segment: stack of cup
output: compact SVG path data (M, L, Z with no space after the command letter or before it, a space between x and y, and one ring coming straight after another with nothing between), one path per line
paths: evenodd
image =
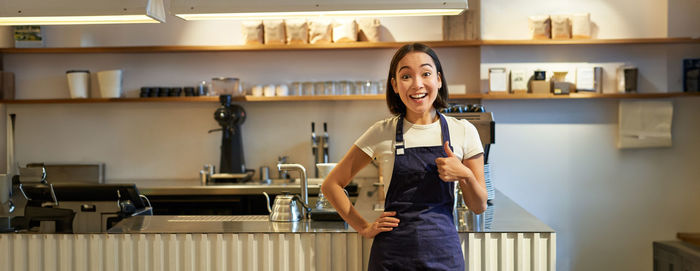
M97 72L97 76L100 89L101 97L104 98L117 98L121 97L122 83L122 70L116 69L118 70L109 70Z
M289 94L289 90L287 85L285 84L280 84L282 85L277 85L275 88L275 92L276 96L288 96Z
M270 84L263 86L263 96L267 97L271 97L275 96L275 92L276 90L275 85L271 84Z
M71 98L87 98L89 91L89 82L90 74L88 70L68 70L66 72L67 80Z

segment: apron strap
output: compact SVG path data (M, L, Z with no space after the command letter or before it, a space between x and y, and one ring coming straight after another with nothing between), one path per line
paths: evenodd
M446 120L444 116L438 112L437 113L438 115L440 120L441 128L442 140L441 145L445 145L443 144L447 141L449 141L449 146L450 150L454 152L454 149L452 143L453 143L450 138L450 135L448 127Z
M396 136L394 145L395 149L395 155L404 155L405 145L403 138L403 124L404 116L400 114L397 121L396 130ZM454 151L450 137L449 131L445 117L436 110L436 113L439 117L440 124L441 128L442 144L446 141L450 141L449 146L452 151Z
M396 127L396 136L394 145L395 149L395 155L403 155L404 153L405 146L403 138L403 121L404 117L403 114L399 115Z

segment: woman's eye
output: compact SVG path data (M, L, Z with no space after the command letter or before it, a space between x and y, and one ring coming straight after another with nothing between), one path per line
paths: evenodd
M405 75L401 75L401 79L408 79L411 77L409 75L403 74Z
M422 74L424 75L422 76L427 77L429 76L433 73L429 72L426 72Z

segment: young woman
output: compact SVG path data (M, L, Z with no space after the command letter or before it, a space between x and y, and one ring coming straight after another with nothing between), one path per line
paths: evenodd
M442 115L437 111L447 106L447 89L444 74L437 56L431 48L419 43L405 45L396 52L391 62L387 83L386 99L389 109L395 116L375 123L360 137L324 181L322 191L346 222L365 238L374 238L369 261L369 270L464 270L464 259L453 219L454 185L458 184L462 189L465 202L472 211L479 213L485 211L487 198L483 170L483 149L476 129L471 123ZM359 170L371 162L373 158L379 159L386 180L391 180L385 187L386 196L384 212L374 222L367 222L355 209L343 190Z

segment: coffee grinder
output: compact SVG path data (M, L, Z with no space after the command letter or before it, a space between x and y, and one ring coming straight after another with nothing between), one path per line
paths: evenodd
M221 106L214 112L214 118L222 128L210 130L209 133L216 131L221 131L222 135L219 173L211 174L210 182L217 183L244 182L250 180L253 174L254 170L247 170L245 166L242 142L241 124L245 121L246 116L246 112L241 106L231 103L232 99L232 95L220 95L219 99Z

